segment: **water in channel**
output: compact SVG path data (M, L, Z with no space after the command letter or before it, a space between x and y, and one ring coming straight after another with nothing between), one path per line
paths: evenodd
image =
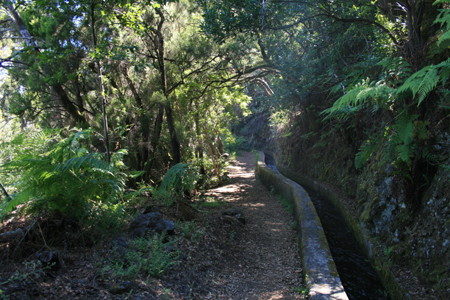
M359 246L343 219L331 203L319 196L313 191L305 188L315 207L321 221L334 260L343 285L349 299L352 300L385 300L389 299L385 290L367 258ZM266 154L265 157L266 163L269 167L278 172L274 160L271 156Z

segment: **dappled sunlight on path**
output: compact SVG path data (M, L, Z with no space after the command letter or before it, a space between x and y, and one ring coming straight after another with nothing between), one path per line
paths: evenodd
M290 226L292 218L280 205L277 198L273 195L255 178L253 153L244 152L228 168L230 181L222 186L207 192L206 196L226 200L234 206L243 210L246 221L241 238L237 239L231 247L224 251L229 251L229 260L222 271L211 276L212 281L220 293L212 295L210 299L275 299L303 299L300 289L302 281L301 276L300 259L296 245L296 233Z

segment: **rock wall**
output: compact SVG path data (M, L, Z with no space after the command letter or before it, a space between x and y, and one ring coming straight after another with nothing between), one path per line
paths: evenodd
M283 132L278 134L275 145L272 149L281 164L301 175L334 187L344 196L346 209L364 230L381 245L380 251L392 269L397 270L397 277L406 272L425 285L421 289L437 291L437 295L447 295L450 290L450 170L449 165L450 151L448 134L443 134L437 139L435 147L440 148L440 162L417 170L422 178L416 186L406 186L394 176L394 169L382 149L374 153L363 168L357 170L354 166L355 153L359 150L346 138L345 132L334 130L320 136L306 133L299 127L294 133L283 139ZM417 189L419 196L419 207L411 207L410 193L406 188ZM294 131L293 127L287 126L288 130Z

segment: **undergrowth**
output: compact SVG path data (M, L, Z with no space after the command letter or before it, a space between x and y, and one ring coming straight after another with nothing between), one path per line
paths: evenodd
M155 191L153 195L155 199L164 204L168 206L172 204L178 199L185 195L189 197L193 196L196 192L196 185L200 178L200 176L198 168L192 164L188 163L178 163L169 169L169 170L165 175L162 182L161 186Z
M112 204L116 203L124 193L127 176L123 162L123 156L127 154L127 150L120 150L112 154L112 163L107 163L103 155L90 149L87 141L94 135L92 130L75 130L73 134L54 145L47 151L43 153L29 152L22 154L1 166L2 175L14 174L20 178L16 186L17 192L10 195L10 199L2 202L0 209L0 217L4 218L21 205L20 211L29 214L38 214L44 211L54 212L59 211L65 215L77 220L86 218L95 206L103 203Z
M281 205L284 209L292 215L293 213L293 206L291 201L285 197L279 194L276 194L277 198L278 198Z
M130 245L125 254L123 259L116 259L110 262L100 270L103 277L109 276L123 280L134 280L141 276L147 278L151 277L158 278L169 268L176 263L179 257L179 251L174 249L172 246L173 242L163 243L165 236L154 235L153 237L144 237L135 239L130 242Z

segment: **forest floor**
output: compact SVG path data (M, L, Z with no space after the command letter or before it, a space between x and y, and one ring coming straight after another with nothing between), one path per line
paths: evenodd
M5 255L11 252L12 247L4 244L0 250L3 257L0 268L0 298L13 299L234 299L305 299L302 278L301 262L297 246L296 232L291 228L292 216L281 206L278 198L259 182L255 176L254 155L248 152L242 152L240 156L230 162L228 169L230 180L220 186L203 192L201 197L217 204L200 206L195 221L179 223L174 235L167 237L178 254L173 265L158 278L149 275L141 269L133 270L136 265L120 266L114 267L115 250L111 249L111 238L94 243L91 247L54 247L48 246L50 240L42 235L41 243L36 243L42 233L43 220L15 224L25 229L36 228L36 239L28 241L28 251L22 251L21 259L12 260ZM43 268L36 258L36 252L43 249L48 249L58 254L58 266L55 270ZM245 220L245 224L232 217L224 215L223 212L232 209L242 210ZM176 212L172 209L161 209L164 218L176 221ZM131 241L127 234L122 234L124 240ZM11 229L12 225L2 225ZM168 259L163 254L161 260ZM145 258L141 258L142 262L146 262Z

